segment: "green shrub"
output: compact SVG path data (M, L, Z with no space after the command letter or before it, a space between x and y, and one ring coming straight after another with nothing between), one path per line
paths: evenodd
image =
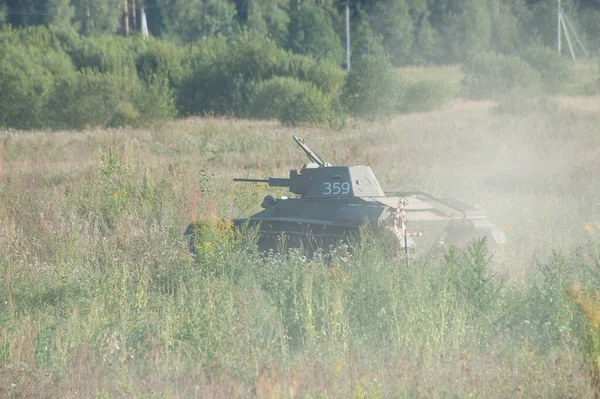
M173 92L167 82L158 80L151 80L148 82L137 81L133 88L131 95L132 102L139 115L139 119L133 123L137 125L146 125L154 121L159 121L172 119L177 116L177 111L173 99Z
M404 83L403 87L402 98L399 105L399 109L403 112L424 112L438 110L450 101L455 95L454 91L451 86L444 82L431 80L423 80L421 81Z
M538 46L533 46L526 49L520 53L520 57L530 65L534 69L540 73L541 79L544 89L550 92L559 92L564 86L572 80L573 76L571 65L569 60L560 56L556 51L548 47Z
M225 53L221 56L198 63L194 70L183 82L177 97L178 108L184 115L208 113L243 115L247 114L248 106L255 93L255 86L263 80L271 78L277 64L278 51L276 47L270 44L248 38L243 38L235 42L232 42Z
M325 123L334 114L328 97L310 82L302 82L292 77L276 77L261 84L251 106L251 116L255 118L277 119L284 124L295 125L302 123L315 124Z
M168 42L149 39L147 47L138 53L136 59L136 68L138 76L145 82L149 83L154 80L168 81L170 86L175 88L180 86L183 79L187 59L186 58L187 48Z
M46 105L54 89L53 70L60 65L66 65L59 54L49 52L45 54L40 50L19 45L0 44L0 126L26 129L44 127L45 123L44 113Z
M31 26L20 29L7 28L0 31L0 42L15 45L21 45L27 47L34 47L40 50L46 50L48 49L57 50L61 49L60 42L56 38L52 30L44 26Z
M56 94L50 102L49 107L55 116L55 127L74 128L83 128L91 126L118 126L120 121L116 114L120 108L129 109L128 100L129 80L112 74L104 74L94 70L85 69L71 79L63 81L56 89ZM138 116L129 114L128 121L135 120Z
M344 56L344 52L338 36L332 27L331 18L323 6L303 2L298 8L290 13L291 20L288 29L289 34L287 48L295 53L312 56L317 59L327 59L337 63L341 62Z
M177 81L182 75L180 63L165 56L152 74L147 67L143 83L137 78L132 47L140 44L134 41L128 44L118 38L104 37L82 38L67 30L40 27L20 30L7 30L0 33L0 90L2 94L0 101L0 126L26 129L39 128L82 128L88 126L119 126L129 124L141 124L154 120L171 118L176 114L169 85Z
M103 73L136 74L134 53L126 44L123 38L112 36L99 36L84 39L81 43L80 47L74 48L66 48L65 50L70 56L74 65L78 70L91 69Z
M313 83L318 88L333 98L337 97L343 78L343 71L335 65L327 62L318 62L310 57L294 55L278 48L273 44L248 36L244 36L226 46L219 40L209 41L192 50L191 61L194 70L186 76L177 95L177 107L184 115L209 113L241 115L248 115L251 101L256 94L259 83L277 76L286 76Z
M73 78L65 80L58 85L55 94L49 102L49 114L53 115L53 126L61 128L83 128L91 126L106 126L110 127L126 125L140 125L155 120L167 119L173 117L175 113L169 91L159 83L146 85L135 79L117 74L109 74L87 69L76 74Z
M288 76L297 78L298 80L311 82L322 91L332 96L338 96L344 81L345 72L336 64L330 61L318 61L313 58L288 52L287 53L281 52L278 66L276 74L280 76Z
M532 91L537 91L540 87L540 74L527 63L516 56L507 56L491 52L484 52L475 54L467 59L462 66L464 77L462 84L463 93L466 97L474 99L497 99L498 97L515 89L522 89Z
M366 55L356 62L351 70L347 75L342 92L342 101L345 107L349 112L358 116L373 119L388 117L398 111L401 98L401 87L394 70L388 59L380 56Z
M213 64L218 60L226 55L230 50L231 43L223 37L206 37L190 46L189 51L189 58L190 70L185 72L191 73Z

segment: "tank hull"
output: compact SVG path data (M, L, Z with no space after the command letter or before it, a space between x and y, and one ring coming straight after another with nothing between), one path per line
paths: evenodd
M275 200L269 208L247 218L239 218L231 220L235 229L239 231L247 227L258 229L257 249L261 252L277 252L281 253L293 248L300 248L309 256L319 249L326 253L341 243L348 243L359 237L361 228L371 228L376 234L395 237L399 248L410 247L422 252L427 252L446 246L465 246L474 239L485 237L490 247L497 248L505 242L504 234L494 225L479 207L448 198L436 198L424 193L415 193L402 196L394 196L305 200L300 198ZM405 230L400 229L401 223L394 223L394 219L399 220L398 205L401 201L405 203L404 212L406 217ZM296 215L312 215L312 218L300 217ZM194 231L191 224L187 233ZM420 233L416 237L410 233Z

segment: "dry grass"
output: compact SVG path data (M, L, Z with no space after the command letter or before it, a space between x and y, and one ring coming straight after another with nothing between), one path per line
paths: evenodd
M590 397L594 395L578 341L576 310L546 303L544 276L534 277L536 260L546 261L553 248L568 251L582 245L589 236L584 227L600 221L600 205L596 171L600 169L598 97L559 99L559 111L519 115L498 115L490 103L456 102L439 112L407 114L385 122L352 121L343 129L281 127L278 123L212 118L189 119L142 129L0 133L0 396L21 397L141 396L146 397L302 397L491 396ZM189 256L182 232L188 222L202 215L243 216L257 210L264 193L282 193L262 186L234 184L230 178L282 176L306 162L290 135L304 136L311 147L332 164L371 164L385 189L421 189L482 204L497 224L506 228L510 241L503 255L503 269L509 278L500 299L491 300L488 314L470 310L467 299L445 286L438 291L430 286L444 269L432 260L406 272L382 257L360 258L348 270L348 286L332 280L316 266L284 266L301 271L290 316L261 284L285 280L275 266L271 276L252 277L253 257L237 254L215 254L214 266L238 264L241 277L206 277ZM359 328L352 322L357 315L382 324ZM547 325L529 320L540 314L550 314ZM360 286L379 289L360 298ZM390 303L377 303L377 292L384 292ZM398 314L383 313L374 319L373 308ZM292 339L294 328L299 329L298 342ZM331 290L318 295L319 286ZM392 328L389 320L403 321Z

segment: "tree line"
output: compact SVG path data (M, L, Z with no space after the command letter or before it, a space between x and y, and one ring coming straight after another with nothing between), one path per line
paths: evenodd
M118 34L134 34L140 30L142 8L147 16L148 27L153 36L183 43L193 43L207 36L215 36L232 39L249 32L294 53L310 55L319 60L326 59L340 64L344 64L345 20L346 0L136 0L34 0L0 0L0 27L58 26L77 30L81 35ZM350 0L351 38L351 51L354 58L367 54L384 54L396 65L432 63L442 64L460 62L470 55L482 51L510 54L532 45L555 46L557 1L551 0ZM592 52L600 50L600 0L562 0L562 7L570 17L583 40Z

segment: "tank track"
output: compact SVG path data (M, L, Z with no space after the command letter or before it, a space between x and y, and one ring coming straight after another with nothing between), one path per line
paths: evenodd
M348 243L349 234L307 234L303 232L293 231L274 231L259 231L258 248L260 252L267 252L271 250L278 252L282 252L294 248L301 248L310 255L320 249L326 253L343 243Z

